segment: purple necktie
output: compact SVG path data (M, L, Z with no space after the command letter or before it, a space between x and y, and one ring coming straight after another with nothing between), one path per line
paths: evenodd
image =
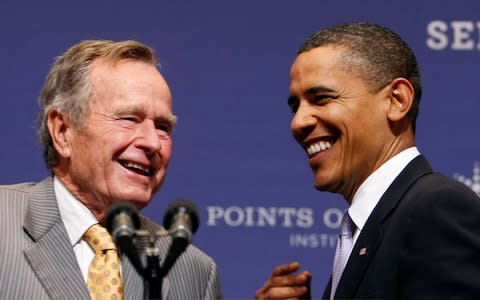
M341 277L346 264L353 246L353 235L356 228L355 224L350 217L347 210L342 219L341 230L337 242L336 251L334 261L332 279L332 283L331 290L330 299L334 299L335 294L337 286Z

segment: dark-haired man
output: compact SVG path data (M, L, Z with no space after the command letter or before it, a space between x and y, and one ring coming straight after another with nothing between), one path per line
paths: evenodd
M332 277L323 295L325 299L476 299L480 293L480 199L465 186L432 170L425 157L419 153L415 143L415 125L421 94L420 75L415 56L409 47L397 34L382 26L364 23L351 23L331 27L315 33L302 46L291 68L291 82L288 103L294 114L290 127L296 140L305 151L314 175L314 184L318 190L342 194L350 206L343 219L333 266ZM310 298L310 271L295 273L301 266L295 262L277 267L256 295L256 299L285 299ZM322 272L332 272L330 267Z

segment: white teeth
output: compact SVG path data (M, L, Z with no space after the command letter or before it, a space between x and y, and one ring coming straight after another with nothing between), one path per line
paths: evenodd
M324 142L323 141L310 145L307 149L307 151L308 155L312 155L330 148L332 147L332 144L329 142Z
M146 174L149 174L150 172L150 170L145 168L140 165L133 162L127 162L126 161L125 166L129 168L134 168L140 170Z

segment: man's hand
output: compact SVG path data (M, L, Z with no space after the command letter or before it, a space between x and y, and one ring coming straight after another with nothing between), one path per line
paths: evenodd
M304 271L299 274L292 274L301 268L299 262L293 262L291 263L277 266L274 270L271 276L265 283L263 287L256 292L256 300L286 299L311 299L310 290L310 283L312 275L309 271Z

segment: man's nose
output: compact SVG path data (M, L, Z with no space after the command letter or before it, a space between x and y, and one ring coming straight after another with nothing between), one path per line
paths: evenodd
M154 122L150 120L144 120L140 125L137 132L138 136L138 142L137 146L143 148L149 153L153 153L161 150L162 146L162 137L159 131L156 127Z
M295 138L299 139L303 139L307 133L308 134L316 126L317 122L317 118L315 118L311 111L306 107L301 105L295 113L292 119L291 124L291 130Z

